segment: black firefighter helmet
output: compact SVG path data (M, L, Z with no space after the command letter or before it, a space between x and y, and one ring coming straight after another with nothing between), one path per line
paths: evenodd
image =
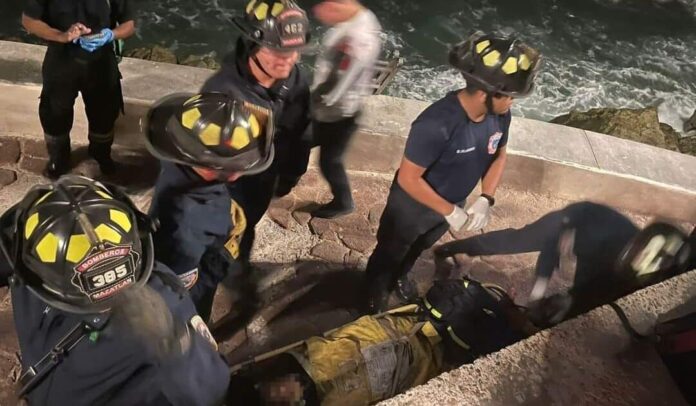
M210 169L226 173L254 174L264 171L272 163L274 155L273 139L274 131L273 118L270 110L244 101L240 98L232 98L222 93L212 92L197 94L179 93L166 96L155 103L150 110L144 128L147 149L157 158L189 166Z
M306 12L291 0L250 0L245 9L244 17L232 19L234 24L246 39L260 46L280 51L300 51L305 48L310 39L310 27Z
M513 97L523 97L529 95L534 87L534 81L540 67L541 55L537 50L515 39L492 36L477 31L466 40L454 46L449 53L449 63L461 72L468 84L470 83L480 88L490 94L501 94Z
M110 309L116 297L126 289L144 285L150 277L153 266L152 224L147 216L139 211L125 194L113 186L109 186L84 177L71 175L62 177L53 184L36 186L17 204L4 213L0 221L2 225L2 245L6 250L17 281L25 286L43 301L51 306L68 312L80 314L99 313Z

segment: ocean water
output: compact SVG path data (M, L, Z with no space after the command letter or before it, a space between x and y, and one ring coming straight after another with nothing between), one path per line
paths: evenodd
M680 130L683 122L696 108L696 0L432 0L426 1L380 0L363 0L364 4L375 12L382 23L385 55L398 53L406 61L386 94L422 100L434 100L463 85L461 77L446 65L448 48L475 29L517 36L541 50L545 61L535 93L530 97L516 101L512 114L546 120L574 109L581 110L598 107L640 107L657 105L661 120ZM190 54L208 54L219 57L232 50L237 34L229 21L244 9L246 0L164 0L154 1L134 0L133 5L137 10L137 36L127 42L127 48L157 43L170 48L182 58ZM27 37L20 28L21 2L3 3L0 7L0 35L17 35ZM324 28L314 25L314 38L319 39ZM299 4L308 9L318 2L299 0ZM311 56L302 61L311 69Z

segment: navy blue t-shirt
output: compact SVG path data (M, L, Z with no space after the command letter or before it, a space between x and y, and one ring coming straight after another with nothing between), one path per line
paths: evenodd
M178 275L186 274L197 268L204 253L211 247L222 246L227 239L232 228L230 211L231 201L225 183L205 181L190 168L162 160L160 174L157 180L149 214L159 221L159 227L153 236L155 247L155 258L166 265Z
M435 102L419 115L412 125L405 147L405 157L417 165L426 168L423 178L442 197L453 204L464 201L488 169L497 155L497 151L507 144L511 116L509 112L501 116L490 114L480 123L471 122L457 97L457 92L450 92L443 98Z

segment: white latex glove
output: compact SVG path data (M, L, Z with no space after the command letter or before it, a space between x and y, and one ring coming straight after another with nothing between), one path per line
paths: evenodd
M449 215L445 216L445 218L449 224L451 229L455 231L459 231L466 223L469 217L464 210L460 207L455 205L453 211Z
M481 196L476 199L476 200L466 211L470 219L468 223L467 231L474 231L479 230L483 228L488 224L490 217L490 206L489 201L485 198Z

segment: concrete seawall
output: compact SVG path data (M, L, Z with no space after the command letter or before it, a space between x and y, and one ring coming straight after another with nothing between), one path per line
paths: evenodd
M513 118L509 144L510 159L503 182L516 188L532 192L553 194L563 198L592 200L639 212L686 221L696 221L696 158L642 144L588 131L522 118ZM383 96L369 97L362 120L362 128L348 157L348 167L353 170L392 173L398 166L410 124L429 103ZM132 147L142 147L139 124L149 105L158 98L174 92L195 92L210 74L211 70L125 58L120 66L127 112L117 122L117 144ZM8 135L28 135L39 136L42 132L37 115L44 47L0 41L0 104L7 106L0 121L0 131ZM83 106L78 99L72 136L75 143L85 143L87 134Z

